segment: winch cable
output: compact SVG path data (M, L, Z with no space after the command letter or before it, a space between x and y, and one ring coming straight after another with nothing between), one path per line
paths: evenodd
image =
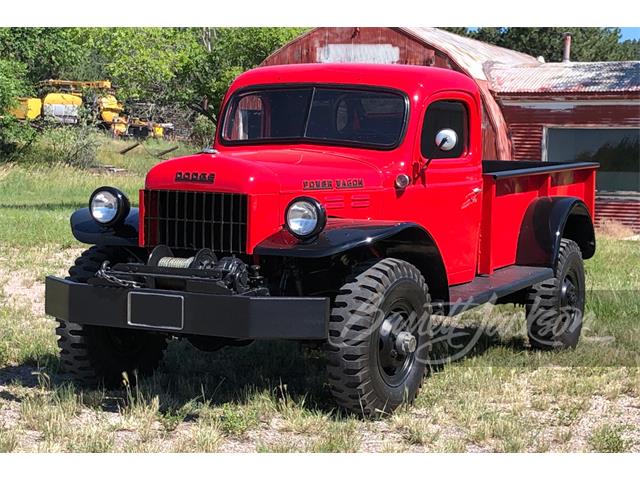
M157 267L174 268L183 268L185 269L190 267L194 261L195 257L184 258L178 257L163 257L158 260Z

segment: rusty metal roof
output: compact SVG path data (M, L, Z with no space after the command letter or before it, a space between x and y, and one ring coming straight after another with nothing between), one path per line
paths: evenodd
M584 62L552 63L533 65L505 65L497 63L486 64L485 67L492 91L498 93L542 93L546 92L571 93L594 92L598 93L617 92L640 92L640 61L625 61L623 62Z
M482 80L487 80L483 65L487 62L498 62L505 65L541 65L537 59L527 54L497 46L470 38L458 35L441 29L428 27L400 27L396 29L405 33L424 43L432 46L446 54L473 77Z

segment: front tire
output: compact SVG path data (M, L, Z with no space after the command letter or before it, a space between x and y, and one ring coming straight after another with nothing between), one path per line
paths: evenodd
M578 344L583 322L585 299L585 275L582 254L579 246L573 241L563 237L560 247L555 276L530 288L527 293L526 304L527 329L530 345L535 349L545 350L575 348Z
M429 321L431 313L430 297L426 283L419 270L408 262L389 258L377 262L345 284L335 299L330 318L327 365L329 384L333 395L340 406L355 413L368 417L391 413L403 403L411 403L415 398L421 386L426 371L429 354Z
M151 374L161 360L167 345L167 339L165 335L126 329L82 325L58 319L58 326L55 331L59 337L58 343L63 370L72 374L77 382L89 386L101 383L110 388L121 385L125 373L132 384L138 375ZM84 283L93 277L105 260L115 263L128 260L126 251L120 248L95 246L82 253L70 269L68 280Z

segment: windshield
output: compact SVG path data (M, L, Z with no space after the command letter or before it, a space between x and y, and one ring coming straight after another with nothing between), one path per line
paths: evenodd
M222 126L222 142L228 144L302 142L334 143L379 148L393 148L400 143L407 112L405 100L401 94L386 91L364 90L334 87L309 87L272 88L256 89L235 94L229 102Z

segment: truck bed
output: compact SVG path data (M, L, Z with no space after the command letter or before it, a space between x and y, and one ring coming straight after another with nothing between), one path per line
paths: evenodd
M525 214L532 202L540 197L575 197L582 200L586 205L593 219L595 203L595 172L599 165L591 162L569 163L554 162L486 160L482 162L483 178L482 216L478 273L490 275L497 269L515 264L518 241Z
M556 172L571 171L597 168L599 164L592 162L553 162L531 161L499 160L484 160L482 163L483 175L491 175L494 179L503 178L510 178L528 175L537 175Z

